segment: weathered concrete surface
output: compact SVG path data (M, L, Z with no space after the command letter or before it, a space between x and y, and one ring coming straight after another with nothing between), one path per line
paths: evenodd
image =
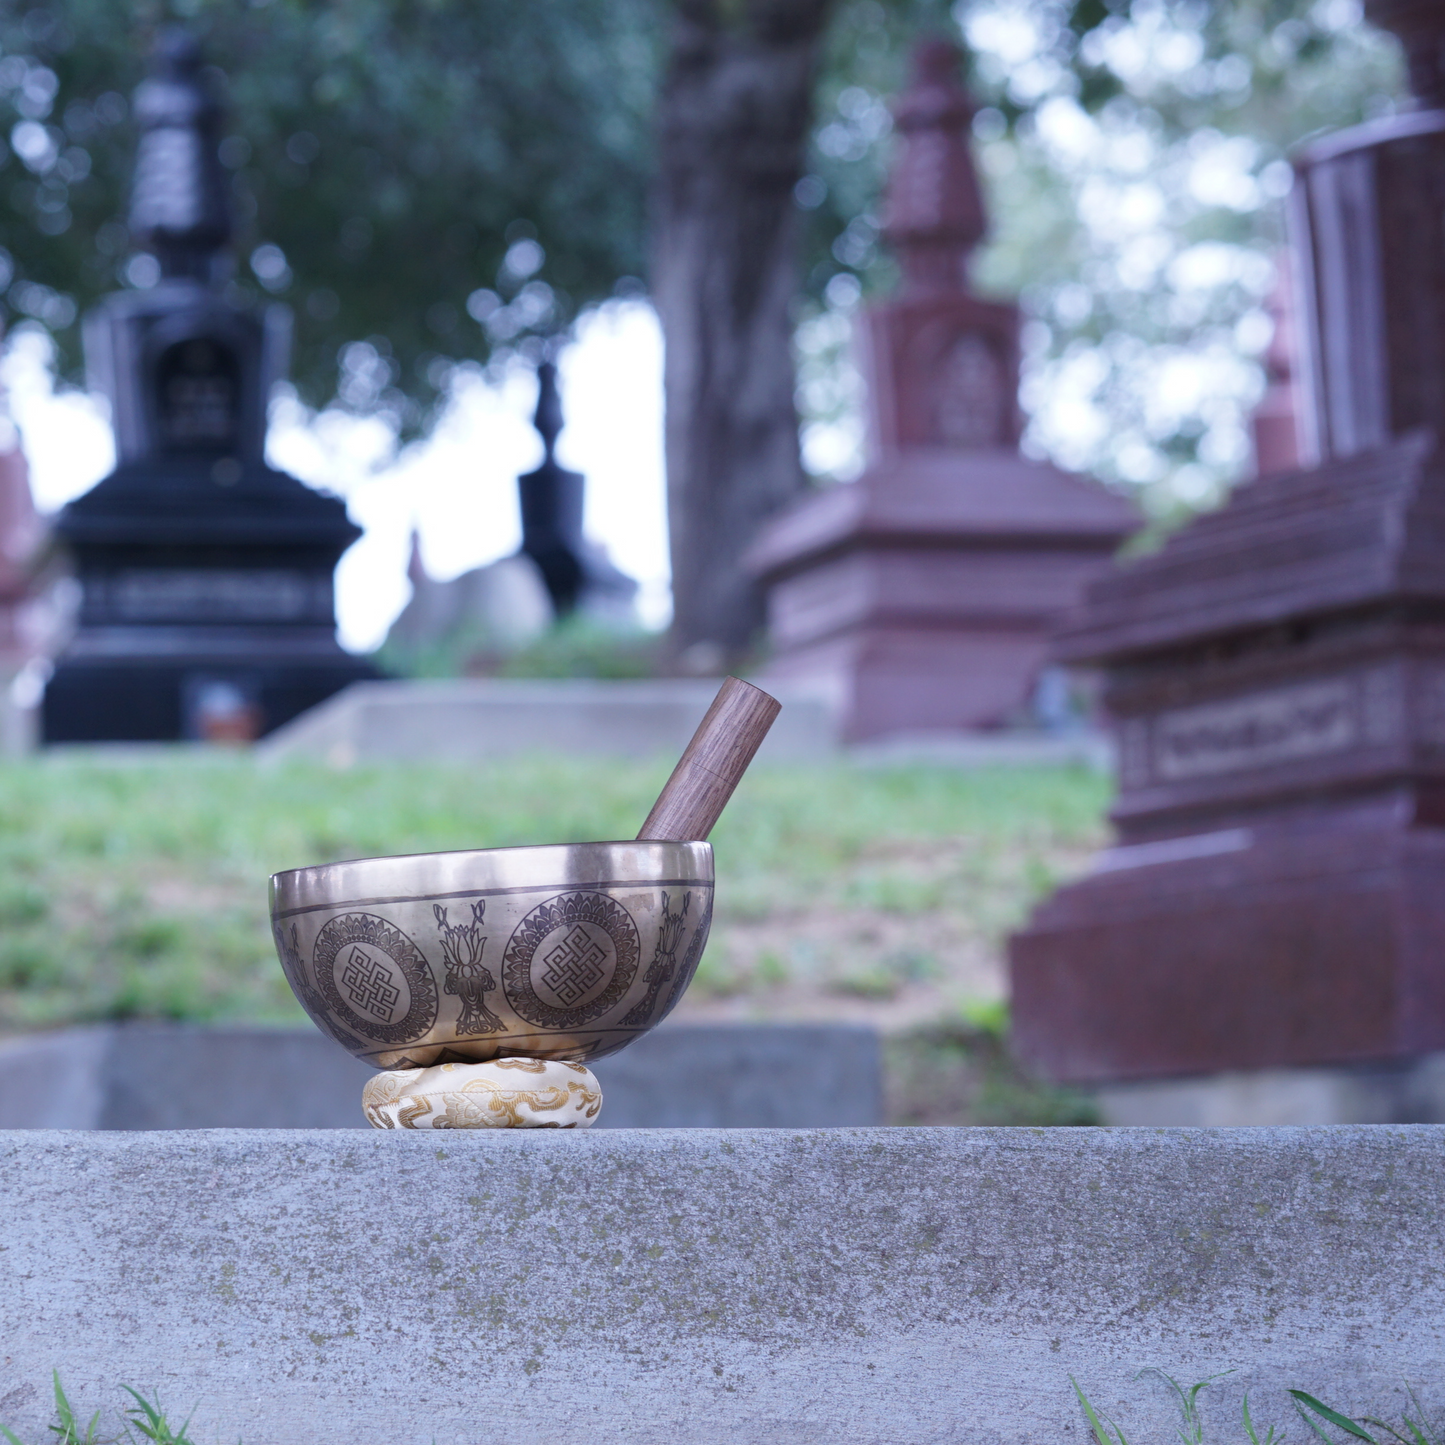
M674 757L681 753L717 692L721 680L482 679L394 680L355 684L273 733L255 749L257 757L268 760L301 757L323 760L339 767L377 758L476 761L542 751L591 756ZM827 757L837 747L837 725L831 705L815 686L767 683L785 706L758 753L759 762L809 761Z
M588 1064L603 1086L604 1103L596 1128L806 1128L873 1125L883 1122L881 1047L877 1030L858 1025L696 1025L666 1023L617 1054Z
M79 1028L0 1041L0 1129L67 1129L354 1128L364 1126L360 1092L374 1071L314 1028L204 1027L146 1023ZM598 1127L815 1127L878 1124L883 1118L880 1047L876 1030L850 1025L689 1025L669 1022L594 1066L605 1095Z
M1110 1125L1204 1127L1445 1122L1445 1054L1436 1053L1393 1063L1332 1068L1231 1071L1209 1076L1105 1085L1094 1091L1103 1121Z
M1157 1363L1191 1379L1234 1366L1213 1419L1228 1439L1245 1385L1255 1414L1286 1423L1284 1385L1305 1386L1347 1407L1388 1405L1405 1378L1437 1406L1445 1350L1445 1129L1427 1126L1222 1131L1032 1130L683 1131L416 1135L401 1133L0 1134L0 1420L33 1439L46 1424L49 1371L57 1365L83 1409L110 1403L124 1380L198 1407L196 1437L261 1445L540 1445L572 1441L1032 1445L1086 1441L1069 1374L1147 1444L1175 1438L1162 1392L1132 1376Z
M205 1027L141 1023L76 1028L0 1041L0 1129L353 1128L364 1125L360 1102L362 1087L376 1072L313 1028Z

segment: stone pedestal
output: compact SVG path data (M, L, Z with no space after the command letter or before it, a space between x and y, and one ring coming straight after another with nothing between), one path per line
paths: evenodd
M1103 488L1019 456L1017 308L973 295L967 285L967 259L987 227L966 138L973 106L956 81L957 52L944 42L920 46L913 85L896 106L902 143L883 225L906 278L900 296L866 314L860 340L869 387L872 461L858 481L813 495L765 528L746 561L768 589L770 676L819 682L838 698L846 741L859 741L896 733L991 729L1027 722L1053 627L1138 522L1132 507Z
M1388 1059L1445 1048L1445 898L1437 884L1445 858L1445 556L1436 539L1445 516L1445 466L1431 436L1419 433L1389 448L1242 487L1227 509L1196 522L1156 556L1094 587L1085 616L1061 646L1067 658L1106 661L1105 705L1118 727L1120 792L1113 813L1120 840L1089 877L1053 896L1012 944L1015 1040L1024 1057L1056 1078L1086 1081Z
M1105 704L1119 731L1120 793L1113 815L1120 840L1088 877L1050 898L1011 944L1015 1046L1028 1064L1055 1079L1094 1083L1289 1067L1390 1064L1445 1048L1445 532L1445 459L1436 429L1445 415L1445 112L1419 110L1320 143L1298 158L1295 249L1306 277L1312 443L1319 467L1261 479L1239 489L1227 507L1178 533L1160 553L1096 583L1058 650L1065 661L1103 666Z
M1000 448L963 455L944 447L917 447L880 458L857 482L821 493L776 521L750 554L754 565L769 581L770 677L817 683L829 689L840 711L845 742L904 733L996 728L1027 721L1032 693L1048 658L1050 633L1134 524L1132 510L1098 486Z
M0 1040L0 1131L41 1129L142 1131L217 1129L364 1129L362 1088L379 1075L312 1027L214 1026L130 1023L86 1026ZM881 1048L876 1030L856 1025L689 1025L669 1021L619 1053L592 1064L607 1104L595 1123L600 1128L715 1128L784 1129L875 1126L883 1117Z

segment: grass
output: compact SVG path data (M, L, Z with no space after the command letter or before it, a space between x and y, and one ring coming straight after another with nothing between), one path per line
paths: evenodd
M1001 1006L969 1009L965 1015L891 1035L884 1041L886 1116L895 1125L1005 1125L1059 1126L1099 1124L1097 1108L1085 1095L1043 1085L1023 1074L1007 1052L1006 1015Z
M1346 1445L1353 1439L1372 1445L1445 1445L1438 1430L1428 1424L1426 1414L1412 1386L1404 1387L1409 1403L1394 1424L1370 1415L1354 1419L1299 1388L1286 1391L1296 1414L1310 1434L1329 1445ZM1183 1445L1214 1445L1218 1435L1207 1435L1199 1398L1205 1389L1235 1371L1219 1372L1187 1388L1161 1370L1152 1367L1139 1372L1135 1380L1151 1375L1164 1383L1175 1399L1181 1417L1175 1433ZM1130 1445L1129 1437L1116 1421L1096 1409L1075 1378L1070 1378L1095 1445ZM1261 1434L1251 1414L1248 1391L1241 1402L1240 1431L1250 1445L1281 1445L1285 1434L1272 1423Z
M664 764L521 759L486 767L397 766L337 772L318 765L261 768L245 755L182 751L126 758L58 754L0 766L0 1030L138 1017L291 1022L301 1017L275 961L267 926L265 881L272 871L350 856L631 836L668 771ZM971 772L919 768L867 771L841 766L757 770L745 782L713 837L719 861L718 920L691 1002L753 1017L874 1014L908 996L931 1018L956 1011L976 995L997 995L999 941L1035 899L1097 846L1106 784L1088 771L1059 768Z
M126 1018L299 1024L303 1018L275 959L267 923L265 879L276 870L347 857L527 843L631 837L668 772L668 764L523 757L483 767L404 765L338 771L319 765L260 766L246 754L179 749L129 754L57 753L0 766L0 1033ZM1108 781L1084 769L1057 767L968 771L935 767L867 769L837 764L752 770L713 835L719 865L718 904L712 939L678 1018L710 1021L849 1020L875 1023L890 1033L889 1065L904 1069L895 1117L917 1122L1069 1122L1078 1102L1033 1088L1008 1067L997 1029L978 1031L968 1021L1003 998L1002 939L1036 900L1083 864L1102 840Z
M1445 1440L1429 1423L1413 1388L1405 1386L1410 1404L1395 1425L1369 1415L1355 1420L1300 1389L1287 1391L1297 1414L1310 1432L1328 1445L1347 1445L1354 1439L1370 1445L1445 1445ZM102 1437L95 1433L101 1417L98 1410L83 1428L66 1396L57 1371L52 1373L57 1422L47 1428L57 1439L51 1445L114 1445L122 1441L137 1445L146 1440L156 1445L195 1445L187 1434L190 1418L178 1429L170 1425L157 1397L151 1401L128 1384L120 1387L132 1400L120 1414L121 1434ZM1226 1370L1186 1388L1164 1371L1152 1367L1140 1371L1135 1380L1151 1375L1164 1383L1175 1399L1181 1417L1175 1433L1182 1445L1213 1445L1218 1436L1207 1436L1200 1398L1205 1389L1235 1372ZM1095 1445L1130 1445L1129 1437L1113 1419L1097 1410L1073 1376L1069 1376ZM1272 1423L1261 1435L1251 1415L1248 1392L1243 1394L1240 1428L1247 1445L1282 1445L1284 1434ZM8 1428L0 1424L0 1436L10 1445L27 1445Z
M54 1371L52 1377L57 1422L48 1427L49 1433L58 1438L50 1445L114 1445L123 1441L135 1445L147 1440L155 1445L195 1445L187 1434L190 1418L178 1428L171 1425L157 1397L152 1401L130 1386L122 1385L121 1389L133 1400L119 1412L120 1434L101 1436L96 1433L102 1414L97 1410L83 1427L64 1391L58 1372ZM27 1445L5 1425L0 1425L0 1436L10 1445Z
M482 624L465 623L440 640L415 649L388 640L376 657L382 669L410 677L496 676L521 679L554 678L641 679L658 675L664 639L662 634L643 631L620 631L577 615L556 624L523 648L501 647Z

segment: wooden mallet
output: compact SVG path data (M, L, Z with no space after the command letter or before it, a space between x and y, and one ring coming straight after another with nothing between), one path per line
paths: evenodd
M637 835L638 841L705 841L782 707L778 701L755 686L731 676L726 678Z

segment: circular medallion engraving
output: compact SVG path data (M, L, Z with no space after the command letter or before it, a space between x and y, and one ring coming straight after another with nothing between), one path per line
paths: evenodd
M516 927L504 953L502 985L514 1012L530 1023L557 1029L573 1028L604 1015L624 997L636 972L639 955L638 931L627 910L603 893L584 891L556 896L531 911Z
M428 964L409 938L384 919L362 912L331 919L321 930L312 953L316 983L329 1008L352 1028L372 1041L395 1044L413 1041L427 1033L435 1024L438 1007L437 989Z

